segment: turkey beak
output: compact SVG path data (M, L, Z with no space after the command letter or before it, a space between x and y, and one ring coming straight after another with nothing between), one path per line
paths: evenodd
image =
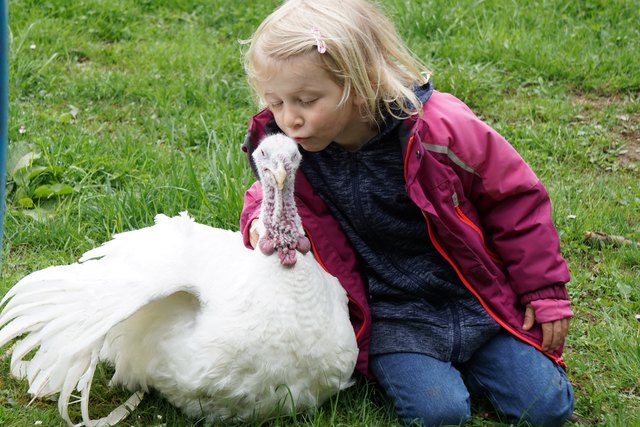
M280 162L279 161L275 170L272 170L275 180L277 184L278 190L282 190L284 186L284 182L286 178L286 171L282 163Z

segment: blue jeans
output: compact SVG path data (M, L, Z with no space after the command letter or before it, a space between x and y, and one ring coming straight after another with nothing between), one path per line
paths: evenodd
M525 421L537 426L560 426L572 416L574 402L573 390L564 370L533 347L517 339L506 332L501 332L476 352L469 361L458 366L438 360L426 355L414 353L395 353L371 356L370 369L389 398L393 401L397 413L404 425L438 426L463 424L470 419L470 391L486 395L504 421L515 423Z

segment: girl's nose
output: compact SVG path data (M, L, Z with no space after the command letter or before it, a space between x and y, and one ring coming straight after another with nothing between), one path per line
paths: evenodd
M283 121L286 127L292 129L299 128L304 122L302 117L295 108L289 107L285 107L283 112L284 114L284 119Z

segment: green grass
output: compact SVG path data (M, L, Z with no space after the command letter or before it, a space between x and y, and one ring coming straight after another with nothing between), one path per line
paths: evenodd
M110 238L114 233L151 224L155 213L175 214L187 209L199 222L236 229L244 190L254 180L239 147L255 105L243 75L239 39L245 39L278 2L230 2L222 0L109 1L101 0L11 0L10 5L10 159L0 295L25 274L48 265L72 262L84 251ZM547 185L554 205L554 217L573 276L569 289L575 313L565 355L576 392L576 412L583 417L582 425L640 426L640 323L634 316L640 313L640 247L586 242L586 231L599 231L640 241L640 68L637 61L640 42L640 4L636 1L498 1L420 2L408 0L385 0L383 4L414 51L432 67L436 88L459 96L515 146ZM362 381L321 408L315 416L271 420L270 425L397 425L394 416L376 388ZM55 402L44 399L27 406L26 384L10 378L6 359L0 363L0 426L61 425ZM204 426L202 420L188 420L158 396L150 396L124 425ZM92 400L95 416L104 415L128 396L123 390L107 390L108 370L100 371ZM499 425L494 416L484 417L486 403L475 404L472 425Z

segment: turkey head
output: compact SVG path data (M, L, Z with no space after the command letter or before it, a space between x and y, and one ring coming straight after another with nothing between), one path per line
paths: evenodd
M264 254L269 255L277 251L282 265L291 266L296 263L296 250L304 253L308 252L311 244L305 235L297 210L294 197L294 189L295 175L300 164L301 156L296 142L292 139L283 134L275 134L265 137L252 154L263 190L263 195L260 218L262 224L258 246Z

